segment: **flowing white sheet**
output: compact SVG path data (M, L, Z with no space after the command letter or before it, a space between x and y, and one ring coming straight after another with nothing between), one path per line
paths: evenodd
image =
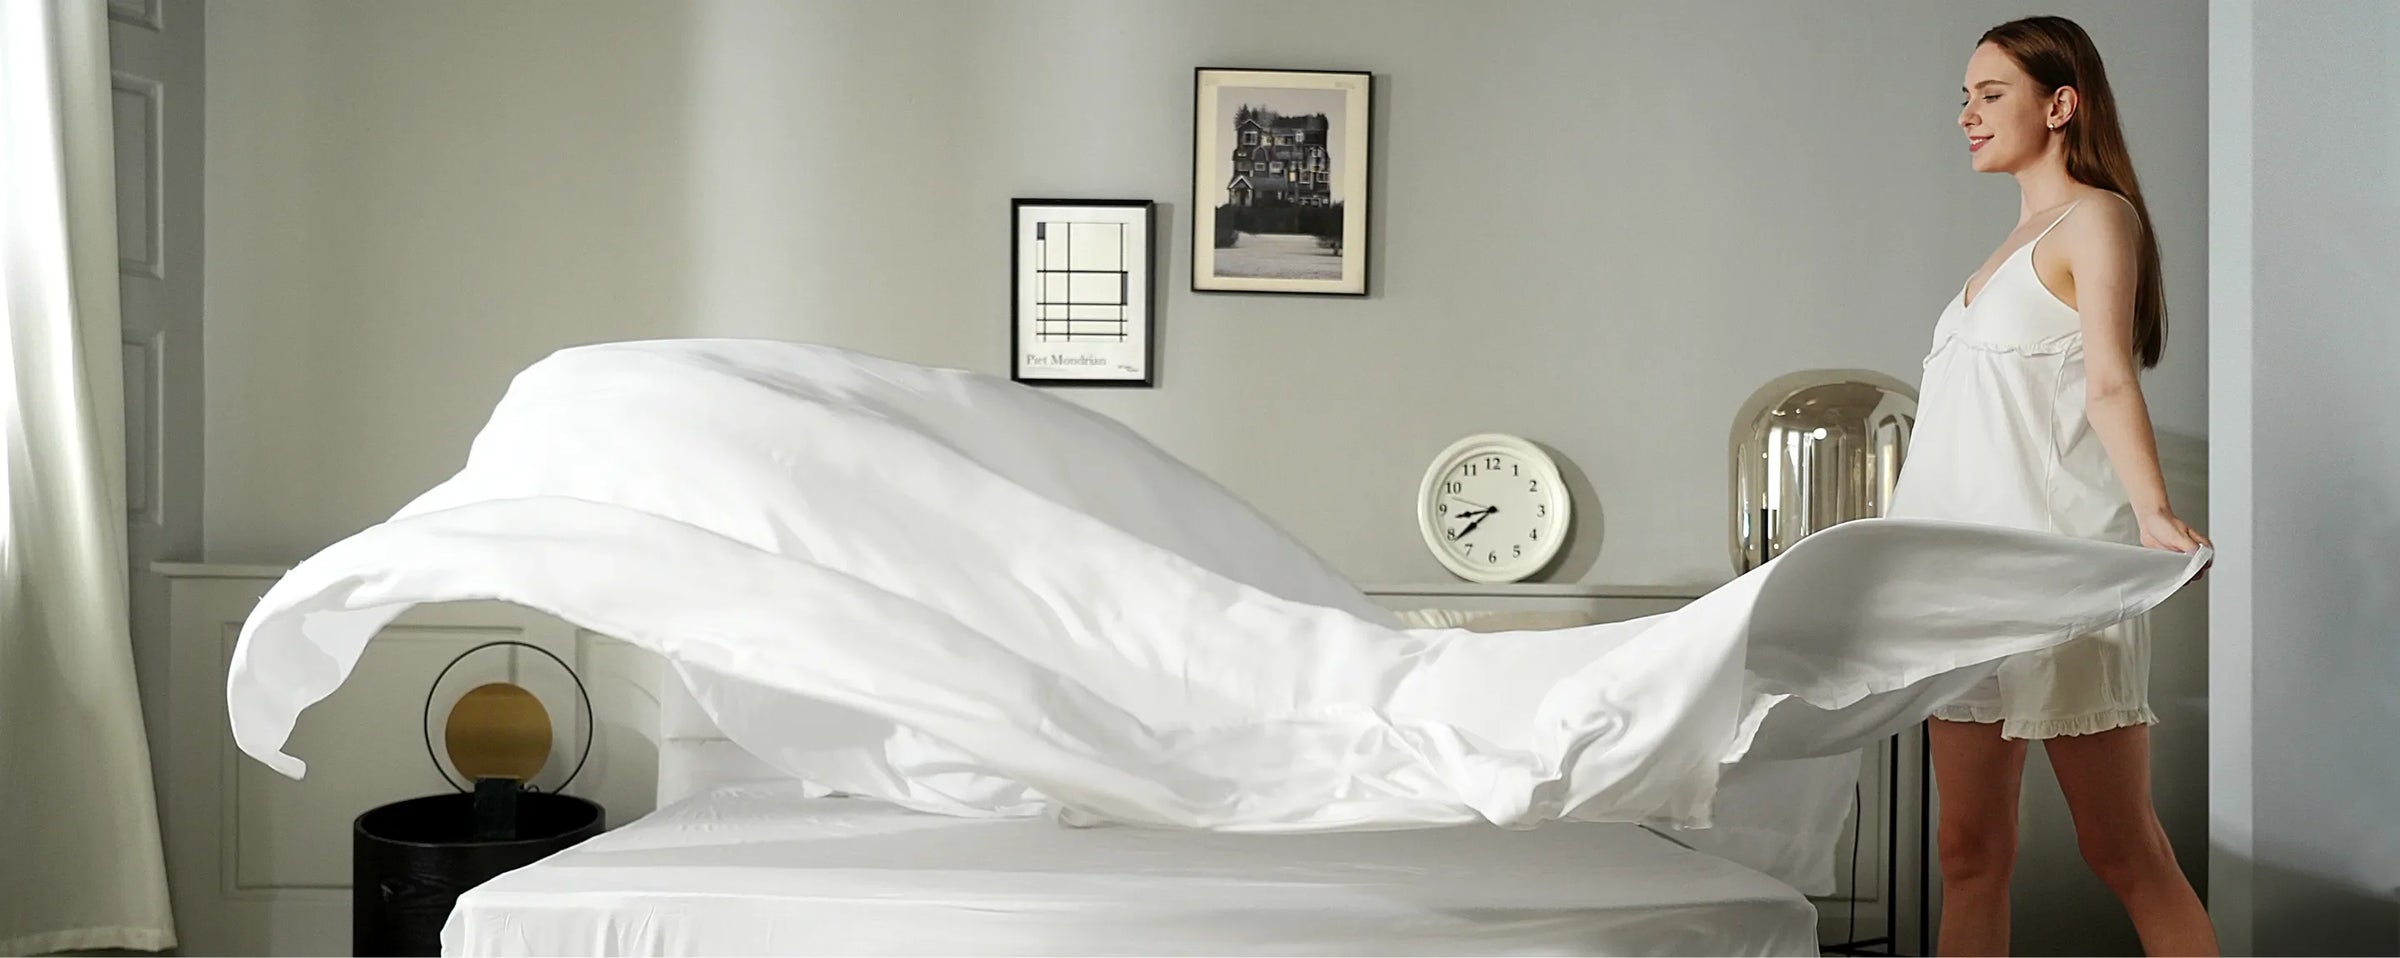
M480 598L515 602L664 654L728 738L799 779L928 811L1236 831L1386 829L1481 821L1517 828L1561 818L1704 828L1726 763L1845 754L1915 721L2009 654L2044 647L2157 605L2209 558L1951 522L1877 520L1837 525L1675 613L1589 628L1520 633L1406 630L1252 510L1126 429L1062 400L982 374L925 368L802 344L719 340L611 344L562 351L520 374L457 475L393 517L313 556L271 588L244 627L227 686L238 746L289 776L305 767L281 750L300 711L339 686L379 627L413 603Z

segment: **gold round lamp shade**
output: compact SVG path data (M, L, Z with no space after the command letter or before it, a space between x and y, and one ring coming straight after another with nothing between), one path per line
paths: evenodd
M453 768L470 780L492 778L529 782L546 766L552 745L552 723L548 712L536 695L519 685L493 681L470 690L451 708L444 729L445 746Z

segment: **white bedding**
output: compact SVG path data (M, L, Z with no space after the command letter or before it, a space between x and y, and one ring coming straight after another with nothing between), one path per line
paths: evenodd
M1634 825L1562 823L1520 832L1481 826L1375 833L1252 835L1125 828L1074 829L1039 820L977 820L921 814L856 799L807 798L794 784L726 787L688 799L532 866L499 877L461 896L443 938L450 956L582 955L1029 954L1358 954L1815 955L1817 912L1799 893L1757 872L1680 847Z
M412 604L467 599L512 601L663 654L727 738L790 777L924 811L1245 832L1373 830L1488 822L1518 829L1565 818L1705 829L1716 821L1719 778L1731 764L1847 754L1921 718L2009 654L2042 648L2156 606L2210 558L2005 529L1929 521L1864 520L1830 528L1674 613L1592 627L1506 634L1405 629L1269 521L1125 427L1057 397L994 378L790 343L670 340L568 349L524 371L511 386L458 473L393 516L307 559L267 592L242 630L226 686L232 733L243 751L289 776L305 767L282 749L301 711L341 685L378 629ZM1797 861L1828 861L1838 817L1790 836Z

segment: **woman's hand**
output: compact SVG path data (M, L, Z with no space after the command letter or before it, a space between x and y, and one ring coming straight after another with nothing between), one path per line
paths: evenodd
M2138 519L2143 546L2188 554L2204 546L2213 548L2213 543L2173 514L2168 508L2140 513ZM2208 567L2204 567L2200 574L2205 575Z

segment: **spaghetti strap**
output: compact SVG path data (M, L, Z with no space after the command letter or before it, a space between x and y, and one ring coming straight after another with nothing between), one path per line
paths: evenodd
M2068 209L2047 226L2032 240L2018 246L2009 252L2002 262L1985 280L1984 289L1974 290L1971 299L1968 288L1974 284L1972 275L1961 285L1958 300L1962 308L1971 308L1983 301L1984 295L2008 268L2010 264L2020 259L2024 260L2027 271L2031 271L2034 251L2039 242L2075 211L2082 201L2078 200L2070 204ZM2043 286L2044 292L2048 292L2047 286Z
M2029 250L2067 218L2080 206L2080 199L2071 204L2068 209L2057 218L2030 242L2025 246Z

